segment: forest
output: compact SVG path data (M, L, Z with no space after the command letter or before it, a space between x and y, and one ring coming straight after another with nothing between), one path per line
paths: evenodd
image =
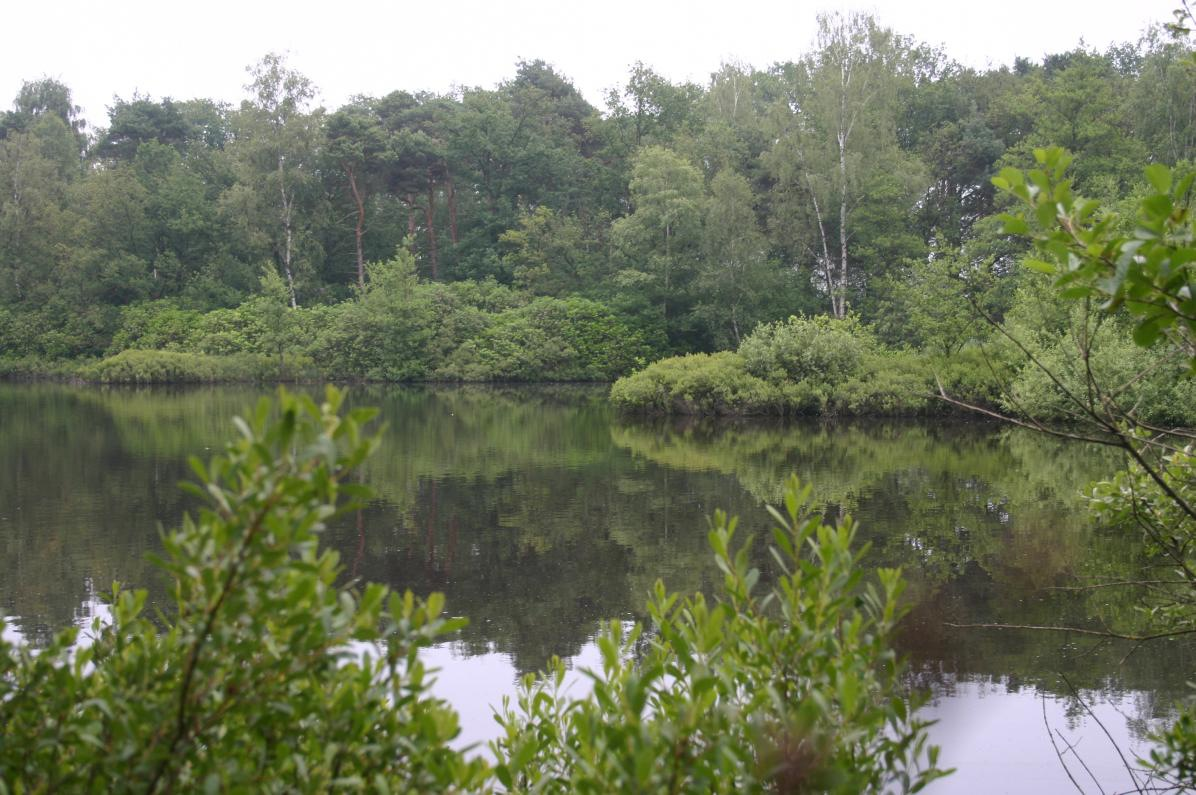
M640 62L597 109L545 61L525 61L500 85L441 95L399 89L383 97L358 97L334 111L313 105L317 87L273 53L248 69L246 96L237 107L202 99L115 98L105 120L80 119L68 87L50 78L26 82L0 124L0 375L57 375L97 381L199 381L322 378L395 381L612 380L665 356L698 355L639 375L615 391L620 404L650 410L738 413L868 413L931 410L934 379L977 404L1000 405L1005 394L1054 412L1049 386L993 328L1002 323L1045 359L1066 360L1071 319L1042 276L1018 266L1029 245L991 218L1008 204L989 181L1002 167L1030 167L1035 148L1056 144L1075 154L1074 188L1116 210L1144 195L1143 164L1186 165L1196 146L1196 77L1184 62L1189 47L1160 29L1103 52L1082 48L985 70L971 69L865 15L830 15L805 55L763 68L727 62L704 85L671 83ZM1196 402L1170 391L1173 373L1136 348L1124 329L1107 335L1094 355L1108 368L1156 373L1136 386L1148 416L1179 422ZM802 372L775 366L786 345L813 351Z

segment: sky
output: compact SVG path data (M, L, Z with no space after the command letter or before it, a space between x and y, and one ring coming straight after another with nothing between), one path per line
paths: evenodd
M606 89L619 85L637 59L673 81L690 80L703 84L722 62L737 61L759 67L797 58L811 48L818 12L835 8L869 11L895 31L943 48L950 57L977 68L1011 63L1016 54L1032 58L1073 48L1080 40L1100 50L1115 42L1134 41L1149 24L1168 21L1180 0L882 0L866 4L765 0L664 2L657 0L603 0L591 3L532 0L358 0L352 3L317 3L306 0L207 0L201 3L160 0L58 0L53 3L0 0L5 31L0 49L0 108L8 108L24 80L52 77L68 84L90 125L103 127L114 96L186 99L204 97L237 104L245 95L246 67L270 52L285 53L289 65L314 81L324 107L337 108L355 94L378 96L397 90L445 92L459 86L490 88L513 75L516 61L542 58L571 80L593 104L602 107Z

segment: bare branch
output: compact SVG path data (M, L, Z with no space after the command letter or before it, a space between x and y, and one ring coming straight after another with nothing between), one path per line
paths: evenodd
M944 622L945 626L960 629L985 629L1044 631L1068 633L1123 640L1141 642L1164 638L1196 634L1196 628L1183 629L1144 635L1132 635L1104 630L1096 630L1084 628L1061 626L1027 625L995 623L969 623L965 624L950 622Z

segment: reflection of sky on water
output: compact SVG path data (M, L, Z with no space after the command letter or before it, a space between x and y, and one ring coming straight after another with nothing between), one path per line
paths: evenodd
M473 655L464 652L454 643L439 645L426 651L422 658L429 667L438 669L432 689L434 694L452 703L460 716L461 734L456 744L459 748L473 746L475 751L488 754L485 744L500 735L500 728L494 717L496 710L501 708L503 697L509 697L515 707L519 675L509 655L496 652ZM584 697L590 690L589 679L581 672L585 669L602 670L600 653L595 643L585 643L577 656L567 661L563 692L574 698Z
M1130 763L1149 753L1149 746L1130 729L1136 693L1125 693L1111 697L1084 692L1084 699L1112 740L1089 715L1075 716L1075 700L1059 698L1030 687L1014 691L999 683L957 681L950 696L941 697L922 711L926 717L939 721L930 730L931 740L942 747L941 765L956 768L955 774L930 786L926 791L938 795L973 793L1051 793L1075 791L1048 735L1048 726L1072 775L1085 792L1121 792L1138 790L1117 751L1118 747ZM1146 776L1137 773L1140 783Z

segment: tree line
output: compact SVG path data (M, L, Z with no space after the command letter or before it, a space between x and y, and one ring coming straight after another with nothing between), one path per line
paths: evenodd
M1085 48L983 70L969 68L865 15L823 15L813 47L803 56L764 68L724 63L705 85L671 82L640 62L597 109L548 63L518 62L514 76L491 89L465 88L446 95L398 90L382 97L359 96L332 112L316 105L313 83L273 53L250 68L245 99L236 107L206 99L115 99L103 127L83 121L67 86L49 78L25 83L0 125L0 358L75 359L117 353L127 347L172 347L137 338L147 316L254 308L259 352L283 355L278 320L262 299L275 296L294 311L359 302L369 288L371 264L403 259L431 297L419 331L441 336L463 311L474 325L456 343L473 341L505 312L545 299L583 301L637 341L627 360L737 347L758 324L801 314L856 315L887 343L950 351L976 337L958 298L978 302L998 318L1011 309L1020 281L1016 260L1024 247L985 219L1000 207L988 179L1003 166L1028 166L1035 147L1061 144L1077 155L1076 188L1111 203L1133 200L1143 162L1185 164L1196 146L1196 78L1182 61L1188 49L1158 31L1101 53ZM423 378L444 369L451 350L417 369ZM369 325L342 334L367 345ZM502 295L502 307L487 307L478 294Z

